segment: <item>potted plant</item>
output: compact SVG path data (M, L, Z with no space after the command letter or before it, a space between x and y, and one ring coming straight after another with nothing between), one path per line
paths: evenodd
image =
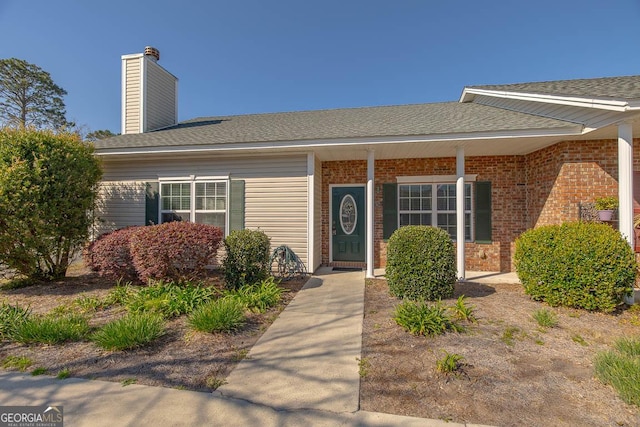
M614 211L618 208L618 199L615 197L604 197L595 199L595 208L598 212L600 221L612 221Z

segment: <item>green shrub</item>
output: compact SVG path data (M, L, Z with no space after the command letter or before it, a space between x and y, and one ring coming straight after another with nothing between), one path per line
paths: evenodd
M395 231L389 240L387 248L387 257L386 276L391 293L398 298L408 298L413 300L424 299L432 301L452 297L456 276L455 249L447 232L439 228L423 226L404 226Z
M608 225L595 223L566 223L561 225L544 226L526 231L516 241L516 248L514 258L517 272L526 293L536 300L545 301L552 306L563 306L608 312L612 311L622 302L625 295L631 292L636 276L636 263L633 251L620 233Z
M447 331L460 332L464 331L464 328L451 320L447 314L447 309L439 302L431 305L424 301L414 301L406 300L395 307L394 318L396 323L412 334L417 335L432 336L444 334Z
M607 351L599 353L596 357L594 363L596 375L603 383L611 385L625 402L633 405L640 406L640 355L637 350L640 350L640 340L636 339L632 340L622 339L615 344L616 351Z
M205 286L196 285L188 283L183 284L158 282L147 287L143 287L137 292L132 294L126 300L126 306L129 311L133 313L154 312L158 313L167 318L175 317L192 312L194 309L210 300L214 294L213 288Z
M223 262L223 266L226 284L229 289L237 289L244 285L257 283L267 278L270 274L270 239L265 233L259 230L253 230L245 229L240 231L234 231L224 239L226 254Z
M230 332L240 329L244 324L246 320L244 312L245 308L244 304L235 298L221 298L221 299L210 302L200 307L189 316L188 321L193 329L204 332Z
M155 313L131 313L122 318L108 323L101 328L92 335L91 339L100 347L107 350L126 350L141 347L155 340L164 334L164 322L161 316Z
M80 341L86 336L89 330L87 319L83 316L76 314L70 314L59 317L49 316L32 316L17 326L11 336L14 341L27 344L35 343L42 344L57 344L72 341Z
M241 302L247 309L261 313L274 306L281 300L282 288L280 288L273 277L270 277L257 284L251 285L247 284L234 291L227 291L226 296L230 298L234 298Z
M72 133L2 128L0 135L0 263L29 278L50 280L64 277L73 256L82 248L88 236L93 219L91 215L97 199L98 184L102 174L99 161L93 154L93 145L80 140L79 136Z
M25 322L30 317L30 309L26 308L26 309L19 306L13 306L3 302L0 306L0 340L10 338L18 325Z

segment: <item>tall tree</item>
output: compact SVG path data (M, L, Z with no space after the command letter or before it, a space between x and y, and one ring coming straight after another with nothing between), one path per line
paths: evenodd
M37 128L49 128L58 129L67 126L65 106L62 97L68 93L54 83L49 73L37 66L20 59L10 58L8 59L0 59L0 118L4 125L23 129L29 126Z
M98 130L90 132L86 134L85 139L88 141L95 141L104 139L112 137L117 135L119 134L114 134L114 133L107 129L103 129L105 130Z

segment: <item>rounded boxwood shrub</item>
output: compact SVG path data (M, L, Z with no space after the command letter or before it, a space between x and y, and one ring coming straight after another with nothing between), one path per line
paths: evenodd
M176 221L157 225L141 227L138 231L131 235L131 252L134 265L139 277L143 281L150 279L173 280L188 280L203 276L206 272L206 266L214 263L223 234L221 228L210 225Z
M140 226L134 226L121 229L108 233L102 235L85 248L83 255L86 266L101 275L119 279L133 280L137 278L137 273L134 266L130 248L131 235L140 230Z
M387 248L387 257L386 276L391 293L397 297L415 300L422 299L431 301L452 297L456 280L455 250L449 234L442 229L426 226L406 226L400 228L393 233L389 240Z
M256 230L245 229L238 231L233 231L225 238L224 242L226 253L223 263L226 284L229 289L237 289L246 284L251 285L262 281L270 275L270 239L262 230Z
M526 293L535 300L545 301L552 306L563 306L608 312L612 311L622 302L625 295L631 292L636 276L636 261L632 249L618 231L605 224L581 222L544 226L526 231L516 241L514 260L518 275Z

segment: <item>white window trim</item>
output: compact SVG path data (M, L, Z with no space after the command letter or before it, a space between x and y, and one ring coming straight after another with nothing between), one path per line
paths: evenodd
M437 185L441 184L456 185L456 175L440 175L438 176L425 176L403 177L397 177L398 193L396 200L397 206L397 228L401 228L400 221L400 215L410 213L423 213L426 211L409 211L400 209L400 191L399 187L402 185L432 185L432 208L429 212L431 215L431 226L437 227L437 217L438 213L457 213L453 210L437 211ZM473 194L473 187L472 183L476 181L477 175L465 175L465 185L470 183L471 187L470 201L471 207L470 211L465 210L465 214L469 212L470 239L465 239L465 242L473 242L475 235L475 225L474 216L475 206ZM453 241L457 241L457 237Z
M195 188L197 183L209 183L224 182L226 187L225 196L225 207L224 212L225 218L225 238L229 232L229 204L230 180L228 175L224 176L199 176L191 175L187 177L158 177L159 184L159 223L163 223L162 218L163 213L171 212L182 213L189 213L189 221L195 223L196 213L218 213L223 211L219 210L196 210L196 193ZM162 209L162 184L179 184L184 183L190 184L190 207L189 211L183 210L171 210L169 211Z
M399 184L443 184L456 183L457 179L457 175L433 175L429 176L397 176L395 181ZM477 174L466 174L464 178L465 183L470 182L476 182L477 178Z

